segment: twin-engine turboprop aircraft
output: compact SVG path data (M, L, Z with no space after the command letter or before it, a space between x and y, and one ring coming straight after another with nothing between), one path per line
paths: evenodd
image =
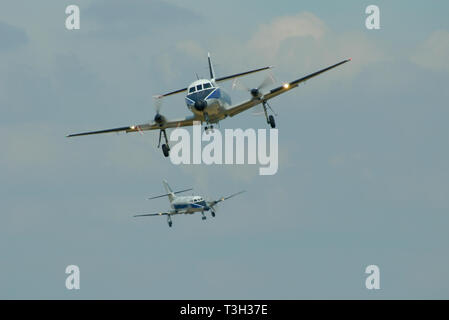
M232 117L257 105L262 104L267 123L273 128L275 127L275 121L273 115L269 114L272 110L268 103L269 100L298 86L299 84L347 62L351 61L351 59L344 60L338 63L288 83L282 85L265 92L262 89L270 83L266 80L256 88L248 89L251 96L248 100L232 105L230 97L218 84L223 81L247 75L272 68L269 66L223 77L216 78L212 63L208 53L208 59L210 79L201 79L191 83L188 87L160 95L155 96L156 102L156 114L153 121L142 124L110 129L72 134L67 137L114 132L132 132L150 130L160 130L158 147L160 147L162 135L163 135L165 142L162 146L162 150L165 157L168 157L170 149L167 138L166 129L184 126L191 126L196 121L206 124L205 130L213 129L213 125L227 117ZM181 119L166 119L160 112L160 103L162 98L186 91L187 94L185 98L188 109L194 114Z
M206 201L203 197L199 196L176 196L176 194L192 190L193 189L187 189L174 192L172 190L165 179L163 183L166 193L162 195L149 198L152 199L159 198L167 196L170 202L171 210L166 212L153 213L149 214L141 214L133 216L135 217L160 216L167 216L167 220L169 227L172 227L172 220L171 216L178 214L193 214L201 211L202 216L202 220L206 220L205 212L210 211L213 218L216 214L216 205L221 202L231 198L244 192L244 190L226 197L223 197L217 200L210 201Z

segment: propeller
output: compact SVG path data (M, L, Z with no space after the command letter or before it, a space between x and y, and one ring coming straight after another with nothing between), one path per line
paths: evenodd
M235 79L232 85L232 89L238 89L240 90L249 92L253 98L260 98L262 94L261 90L265 88L271 84L274 84L275 82L273 75L271 73L266 77L265 77L263 81L255 88L249 88L238 80L239 79Z
M164 122L164 118L160 113L160 112L162 105L162 100L163 96L161 95L155 95L157 96L153 96L154 102L154 106L156 114L155 113L154 121L159 124L162 124L163 120Z

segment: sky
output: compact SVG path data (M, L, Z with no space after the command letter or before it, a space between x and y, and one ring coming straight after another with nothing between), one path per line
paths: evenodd
M4 0L0 12L0 270L0 299L449 299L449 133L448 84L449 76L449 2L371 1L204 1L156 0L36 1ZM291 81L350 57L353 61L320 76L271 101L279 131L279 171L273 176L258 176L258 165L172 165L157 148L157 131L140 134L114 134L66 139L68 133L125 126L146 122L154 118L153 95L185 87L198 76L208 76L206 53L211 53L217 75L221 76L269 65L277 82ZM167 199L146 200L149 196L163 193L162 179L167 179L174 190L193 187L195 193L213 199L245 189L246 193L221 204L216 217L202 221L200 215L174 217L174 228L168 228L165 218L133 219L132 214L168 210ZM220 128L266 128L265 119L248 111L220 123ZM182 94L163 100L162 113L168 117L189 116ZM65 29L65 8L72 4L80 6L81 30ZM365 267L376 264L380 270L380 290L366 290ZM365 8L372 3L380 7L380 30L367 30ZM80 290L67 290L65 269L69 264L80 267ZM223 84L235 103L248 98L247 93L231 89L231 82ZM260 74L241 79L246 86L257 86L266 75Z

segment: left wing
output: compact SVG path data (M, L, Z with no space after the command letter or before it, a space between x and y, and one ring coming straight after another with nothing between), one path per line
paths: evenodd
M258 104L273 98L294 88L298 87L299 84L319 75L334 68L339 66L352 60L348 59L313 73L273 89L268 92L264 94L259 98L253 98L243 102L237 105L228 108L226 114L231 117L244 111Z
M240 194L244 193L246 191L242 191L238 192L229 196L220 198L220 199L212 201L208 203L208 206L212 207L221 202L229 199Z
M114 132L125 132L127 133L132 132L162 129L189 126L193 125L193 121L202 121L194 117L187 117L183 119L165 121L161 123L154 122L154 121L147 124L135 125L110 129L96 131L92 131L72 134L67 135L67 137L71 137L87 135L107 133Z

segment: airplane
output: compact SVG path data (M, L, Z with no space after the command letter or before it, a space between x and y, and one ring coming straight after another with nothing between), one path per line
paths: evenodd
M171 216L178 214L193 214L201 211L202 216L202 220L206 220L205 211L211 211L211 216L214 217L216 216L216 205L221 202L229 199L240 194L246 191L241 191L233 194L226 197L222 197L218 200L208 201L204 199L204 197L192 195L193 196L176 196L176 194L186 192L192 190L192 188L182 190L173 192L166 180L163 180L163 184L166 192L166 194L161 195L149 198L150 199L154 199L164 197L168 197L170 203L171 209L170 211L164 212L145 214L134 215L134 217L163 216L167 216L168 227L172 227L172 220Z
M163 134L165 142L162 146L162 151L165 157L169 156L170 149L166 133L166 129L186 126L191 126L197 121L201 123L206 122L205 131L213 130L213 125L226 118L234 116L257 105L262 104L264 114L267 122L272 128L276 127L275 121L273 115L269 114L269 110L274 113L267 101L294 88L298 87L298 85L312 78L352 60L351 58L347 59L323 69L272 89L266 92L262 92L263 88L270 84L266 78L258 87L246 90L250 93L250 98L242 102L233 105L230 97L218 84L224 81L244 76L273 68L270 66L264 67L222 77L216 77L209 52L208 52L208 62L210 79L199 79L191 83L188 87L169 92L164 94L155 96L155 100L156 114L153 121L147 123L103 130L78 133L66 135L71 137L114 132L140 132L148 130L159 130L159 138L158 149L161 145L161 139ZM161 99L170 96L183 92L187 93L185 99L187 107L193 114L184 118L178 119L168 119L160 113Z

